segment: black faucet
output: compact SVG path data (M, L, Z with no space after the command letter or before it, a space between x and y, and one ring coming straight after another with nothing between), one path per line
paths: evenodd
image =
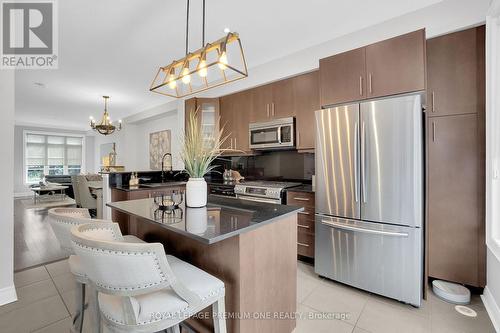
M161 167L161 181L164 182L166 180L165 177L164 163L165 157L169 156L170 158L170 167L168 171L171 172L172 172L172 167L173 169L172 162L172 157L171 153L165 153L162 158Z

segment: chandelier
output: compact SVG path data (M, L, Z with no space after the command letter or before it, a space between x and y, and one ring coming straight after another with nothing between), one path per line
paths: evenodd
M109 112L108 114L107 107L108 99L111 97L107 96L103 96L105 103L104 113L101 119L99 124L97 124L92 116L90 116L90 125L92 129L103 135L109 135L113 133L117 130L119 130L118 131L122 129L122 122L120 119L118 126L113 125L110 119Z
M238 33L234 32L230 32L225 36L211 43L205 44L205 0L203 0L202 47L194 52L188 52L189 48L188 42L189 24L189 0L187 0L186 29L186 40L185 57L174 61L168 65L160 67L157 72L150 87L150 91L177 98L183 97L241 79L248 76L248 72L244 53Z

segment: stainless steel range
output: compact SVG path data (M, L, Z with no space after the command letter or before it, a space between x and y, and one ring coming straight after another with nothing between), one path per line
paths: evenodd
M286 202L285 189L302 185L301 183L289 182L263 181L250 181L236 184L234 190L237 198L244 200L280 204L285 204Z

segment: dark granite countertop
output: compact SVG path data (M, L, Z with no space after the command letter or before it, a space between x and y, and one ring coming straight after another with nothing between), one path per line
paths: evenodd
M246 201L228 197L218 197L209 195L207 206L202 208L188 208L182 203L180 208L169 214L159 211L152 198L108 203L107 206L124 213L156 223L169 230L183 235L206 244L212 244L223 240L255 229L285 217L303 210L301 207Z
M313 188L312 190L312 185L308 184L305 184L303 185L289 188L286 190L290 191L305 192L314 193Z
M170 181L162 183L146 184L140 184L137 186L121 185L113 187L112 188L119 190L126 191L126 192L142 190L148 190L159 189L169 187L178 186L182 186L186 185L186 182L182 181Z

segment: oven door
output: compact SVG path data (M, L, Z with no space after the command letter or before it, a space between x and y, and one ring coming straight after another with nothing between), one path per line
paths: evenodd
M236 195L237 198L242 200L260 202L266 203L281 204L281 199L264 198L251 196L241 195Z

